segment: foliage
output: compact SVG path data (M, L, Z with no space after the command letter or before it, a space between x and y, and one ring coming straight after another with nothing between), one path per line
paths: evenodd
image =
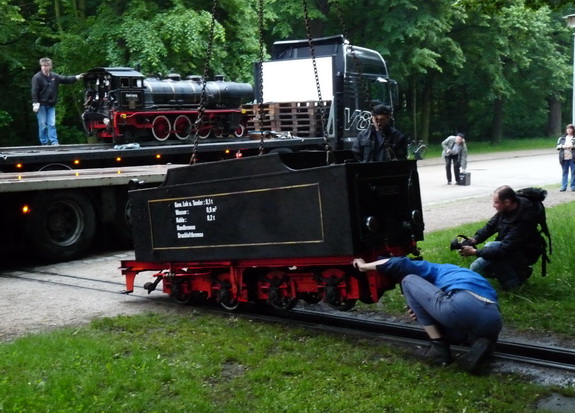
M305 19L303 3L265 0L263 13L264 29L262 35L265 50L276 40L306 37L308 28L314 37L345 33L353 44L376 49L387 59L391 75L401 84L402 110L397 113L399 128L415 138L436 141L460 129L475 139L490 141L517 136L528 137L541 136L550 130L549 119L569 119L571 84L571 36L561 17L574 11L574 7L564 1L510 0L491 2L472 0L436 0L430 1L396 0L379 4L346 0L307 0L308 14ZM110 0L46 1L0 0L4 21L0 31L0 75L9 81L0 86L1 94L12 98L0 101L0 110L9 114L12 123L0 126L0 144L10 141L36 143L35 117L30 109L30 78L38 69L38 58L48 55L54 59L56 71L62 74L76 74L98 66L139 66L146 74L202 74L205 66L213 3L206 0L131 0L120 2ZM253 62L259 60L260 44L258 0L219 0L215 9L215 36L207 75L224 74L228 80L253 82ZM58 111L58 124L78 130L74 140L82 140L79 117L83 101L81 85L62 88ZM554 136L564 129L555 123L551 128ZM547 105L551 100L560 102L557 108Z

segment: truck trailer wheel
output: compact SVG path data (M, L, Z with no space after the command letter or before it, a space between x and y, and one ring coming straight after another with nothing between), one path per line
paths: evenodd
M96 230L96 216L94 208L88 197L80 193L70 192L47 192L39 194L32 206L27 226L27 239L31 240L35 249L41 257L53 262L70 260L78 257L85 253L92 243Z

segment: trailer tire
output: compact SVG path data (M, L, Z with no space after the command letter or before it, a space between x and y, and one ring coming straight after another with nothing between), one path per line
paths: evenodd
M129 198L127 189L122 187L117 190L116 197L116 211L115 213L112 231L119 246L123 248L133 248L133 240L132 223L131 210L132 204Z
M39 194L32 205L31 212L27 225L27 236L34 248L41 257L52 262L65 261L77 258L86 252L93 242L96 231L96 216L94 208L89 198L81 193L62 191L64 192L47 192Z

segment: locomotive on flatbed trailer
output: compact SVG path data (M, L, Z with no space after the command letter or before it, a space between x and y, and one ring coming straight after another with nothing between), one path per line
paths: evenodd
M172 74L165 78L147 77L132 68L119 67L90 69L84 76L85 92L84 112L82 118L87 135L96 135L100 140L120 143L154 139L161 142L165 141L171 136L183 141L191 139L195 133L194 127L199 116L203 89L203 83L200 77L194 75L183 80L180 75ZM205 81L204 108L203 118L198 133L200 138L205 139L212 135L219 138L233 134L237 139L245 134L247 119L242 113L240 106L254 97L252 85L246 83L226 82L221 75L214 81Z
M347 310L359 300L366 303L376 303L385 291L394 287L393 282L375 273L359 274L352 266L353 257L402 256L418 254L417 241L423 240L423 223L418 174L415 161L356 163L348 150L336 153L336 163L326 166L324 152L267 155L170 169L162 186L130 192L136 260L123 261L121 267L126 279L126 293L133 292L135 276L142 272L154 271L156 279L144 286L150 293L163 281L163 291L184 303L208 300L220 303L224 308L233 309L243 302L266 302L277 308L290 309L300 299L310 302L325 301L336 309Z
M271 59L263 64L263 76L260 80L260 64L254 68L255 88L247 84L215 80L206 83L208 95L205 121L199 130L200 146L193 142L195 118L198 111L197 102L200 83L192 79L146 79L144 75L130 68L96 68L89 70L84 78L86 102L83 118L88 134L100 142L54 147L0 147L0 172L38 171L44 169L72 169L172 163L187 164L193 151L197 149L199 162L254 155L276 151L297 151L324 148L326 131L329 145L336 149L350 149L357 134L370 124L371 99L395 108L398 104L396 83L389 77L386 62L377 51L350 45L342 35L314 39L316 61L325 117L321 114L308 40L278 41L271 48ZM264 89L262 101L250 91ZM241 103L258 98L257 104ZM264 137L263 145L259 138Z

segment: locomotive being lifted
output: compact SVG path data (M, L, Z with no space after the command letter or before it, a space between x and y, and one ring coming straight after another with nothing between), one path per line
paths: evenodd
M140 273L154 271L155 281L146 283L144 288L151 292L162 282L163 291L182 303L213 301L230 310L245 302L267 303L278 309L290 309L301 299L313 304L322 300L339 310L351 309L356 302L375 303L395 283L376 272L360 273L351 265L354 256L370 260L380 256L418 255L417 241L424 239L418 174L415 161L356 163L350 151L334 151L335 163L326 165L326 153L319 151L273 154L194 165L170 169L162 186L130 192L136 260L123 261L121 267L126 279L126 293L133 293L135 277Z
M96 135L100 140L118 143L154 139L161 142L166 141L171 135L182 142L188 140L195 135L196 122L198 118L203 88L203 80L198 76L190 76L184 79L180 75L172 74L165 78L147 77L132 68L120 67L91 68L84 76L85 88L84 112L82 116L85 129L89 135ZM214 80L205 82L204 113L198 134L198 138L205 139L211 135L218 138L231 135L241 137L246 131L247 115L242 115L241 104L254 99L253 87L248 83L226 82L222 76L217 76Z

